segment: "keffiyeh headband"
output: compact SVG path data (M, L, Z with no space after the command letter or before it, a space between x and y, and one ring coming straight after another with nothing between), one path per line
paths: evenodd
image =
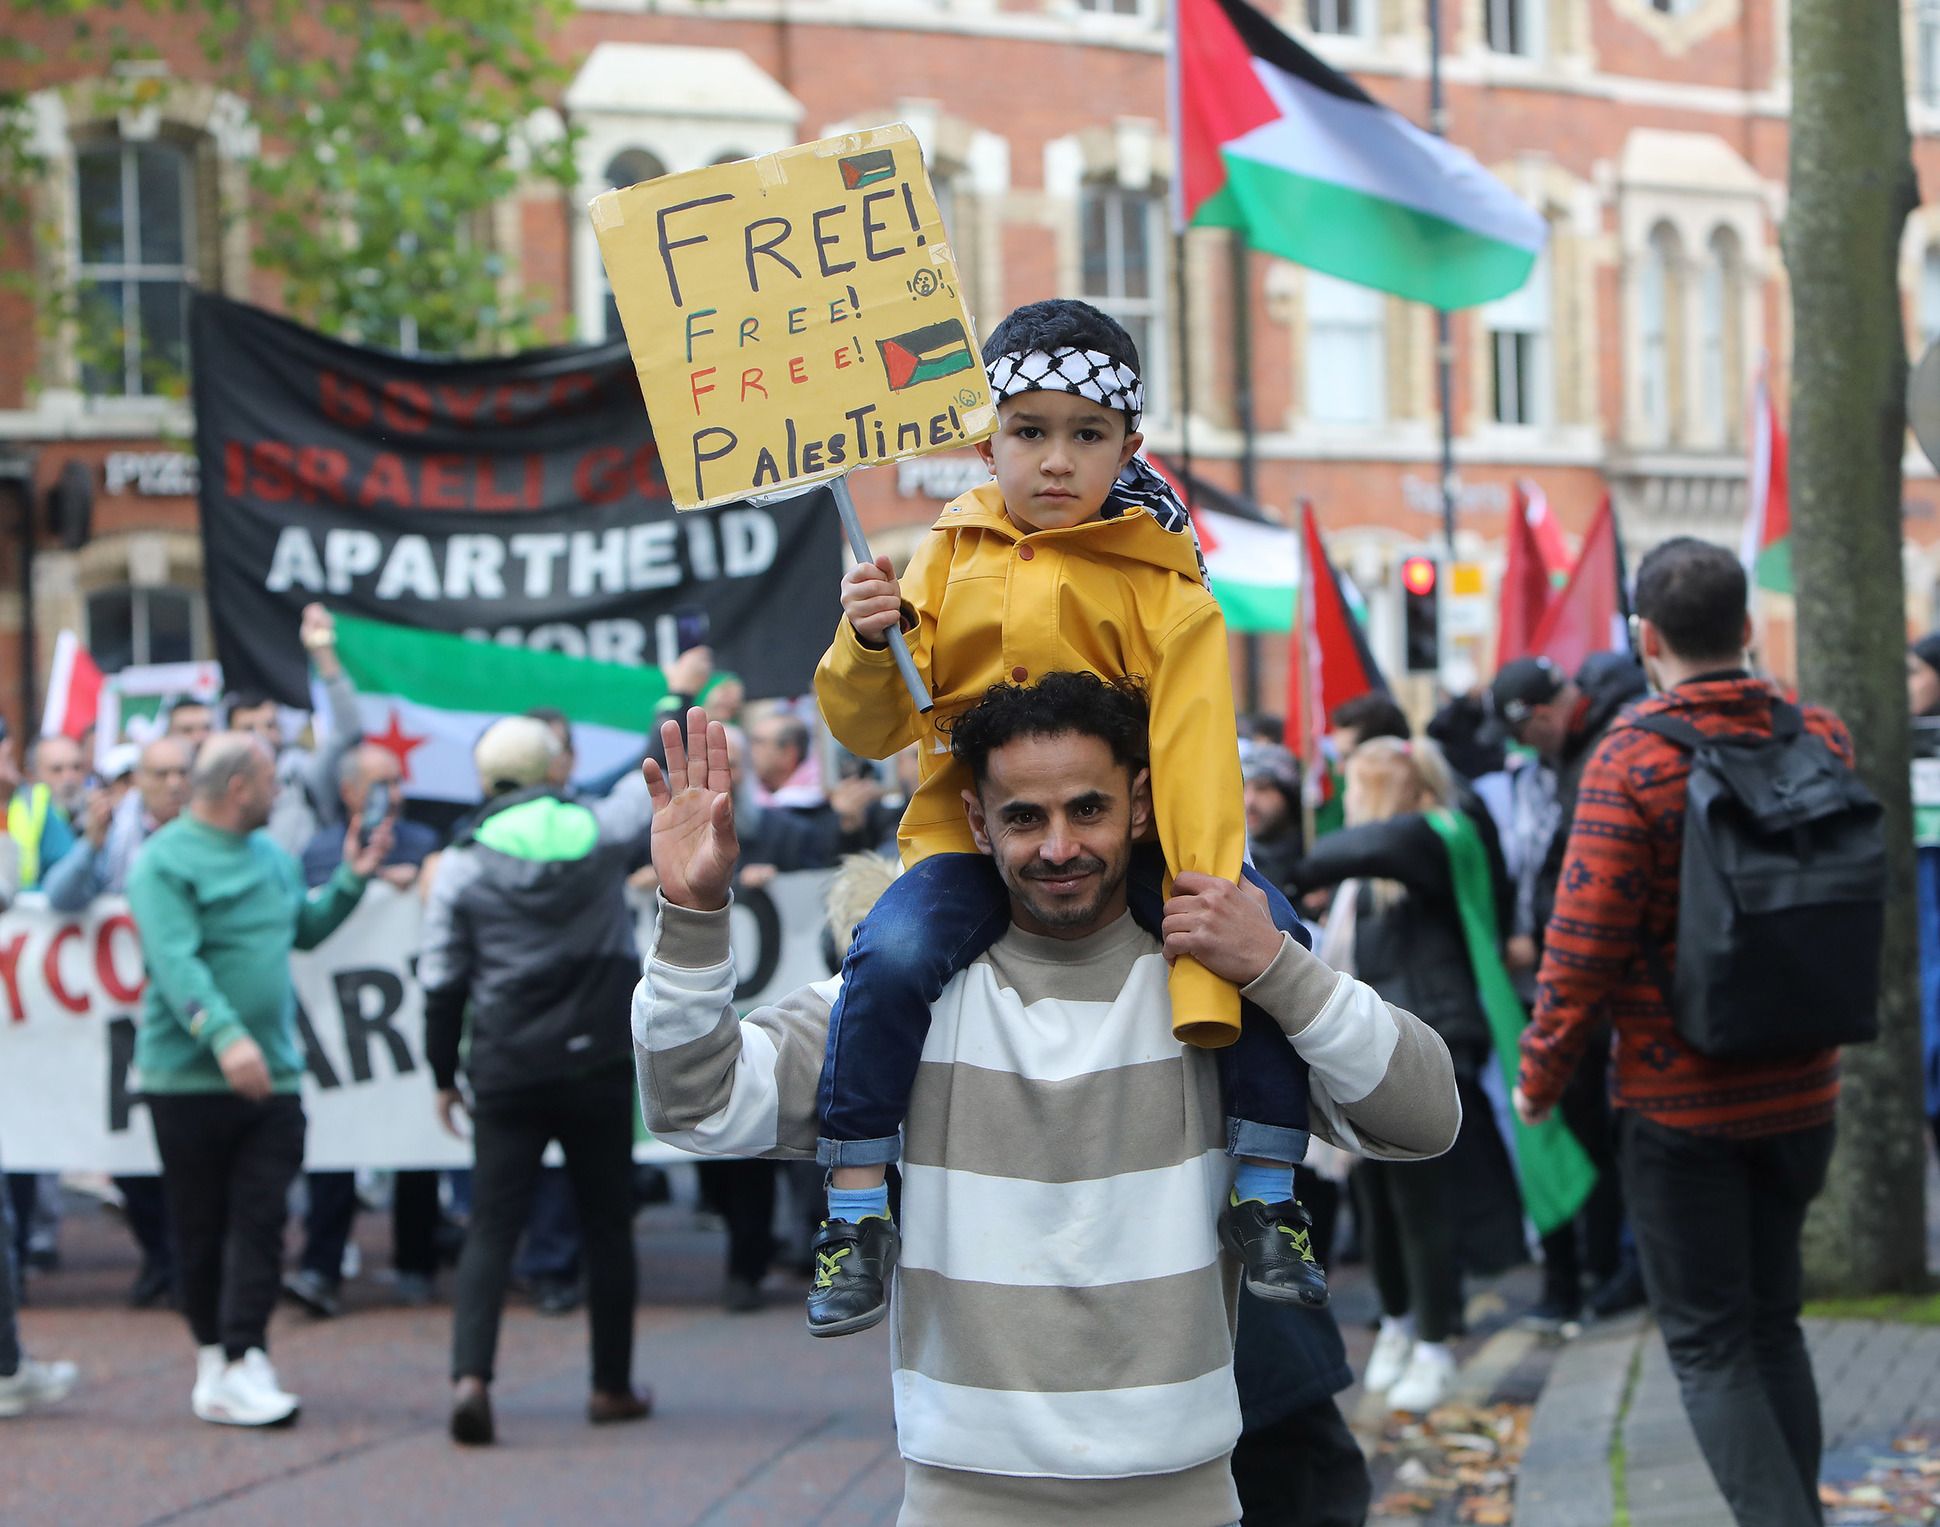
M1096 350L1063 347L1049 351L1012 352L999 356L988 369L993 401L999 402L1024 393L1041 390L1070 392L1127 414L1131 429L1137 429L1144 402L1142 383L1135 368Z

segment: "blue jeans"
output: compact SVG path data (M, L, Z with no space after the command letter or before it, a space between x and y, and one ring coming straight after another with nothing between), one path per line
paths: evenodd
M1010 897L990 860L982 854L943 854L924 860L893 882L857 929L843 966L841 987L831 1017L818 1097L818 1160L828 1167L888 1164L900 1157L900 1132L930 1023L931 1010L947 983L996 942L1010 925ZM1216 1052L1231 1154L1292 1163L1303 1159L1308 1141L1308 1068L1277 1024L1254 1004L1245 1002L1238 1041ZM1129 909L1140 926L1156 934L1162 925L1163 858L1155 846L1136 849L1128 878ZM1307 946L1309 939L1286 898L1249 865L1244 877L1267 894L1275 925Z

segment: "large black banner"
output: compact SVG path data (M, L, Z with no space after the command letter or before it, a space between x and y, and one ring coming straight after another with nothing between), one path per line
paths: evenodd
M295 706L310 703L298 615L307 602L400 624L631 665L666 662L703 612L718 666L741 674L752 697L803 693L838 617L840 526L826 490L776 506L733 505L675 516L626 346L555 348L478 361L430 360L344 345L253 307L199 294L192 308L193 385L206 579L219 659L230 688L257 687Z

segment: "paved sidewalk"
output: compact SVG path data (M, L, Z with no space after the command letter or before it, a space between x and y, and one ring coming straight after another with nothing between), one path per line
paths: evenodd
M1611 1455L1620 1430L1625 1494L1632 1527L1735 1527L1690 1432L1662 1340L1653 1326L1640 1317L1592 1329L1561 1351L1538 1403L1517 1489L1515 1527L1607 1527L1617 1517ZM1807 1320L1805 1326L1821 1397L1826 1449L1822 1479L1839 1483L1854 1481L1910 1427L1940 1421L1940 1328L1851 1320Z

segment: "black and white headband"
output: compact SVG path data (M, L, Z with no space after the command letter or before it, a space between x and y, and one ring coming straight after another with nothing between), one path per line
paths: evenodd
M1027 392L1043 390L1070 392L1127 414L1130 428L1137 429L1145 400L1141 381L1135 368L1096 350L1063 347L1048 351L1012 352L999 356L988 369L993 400L998 402Z

